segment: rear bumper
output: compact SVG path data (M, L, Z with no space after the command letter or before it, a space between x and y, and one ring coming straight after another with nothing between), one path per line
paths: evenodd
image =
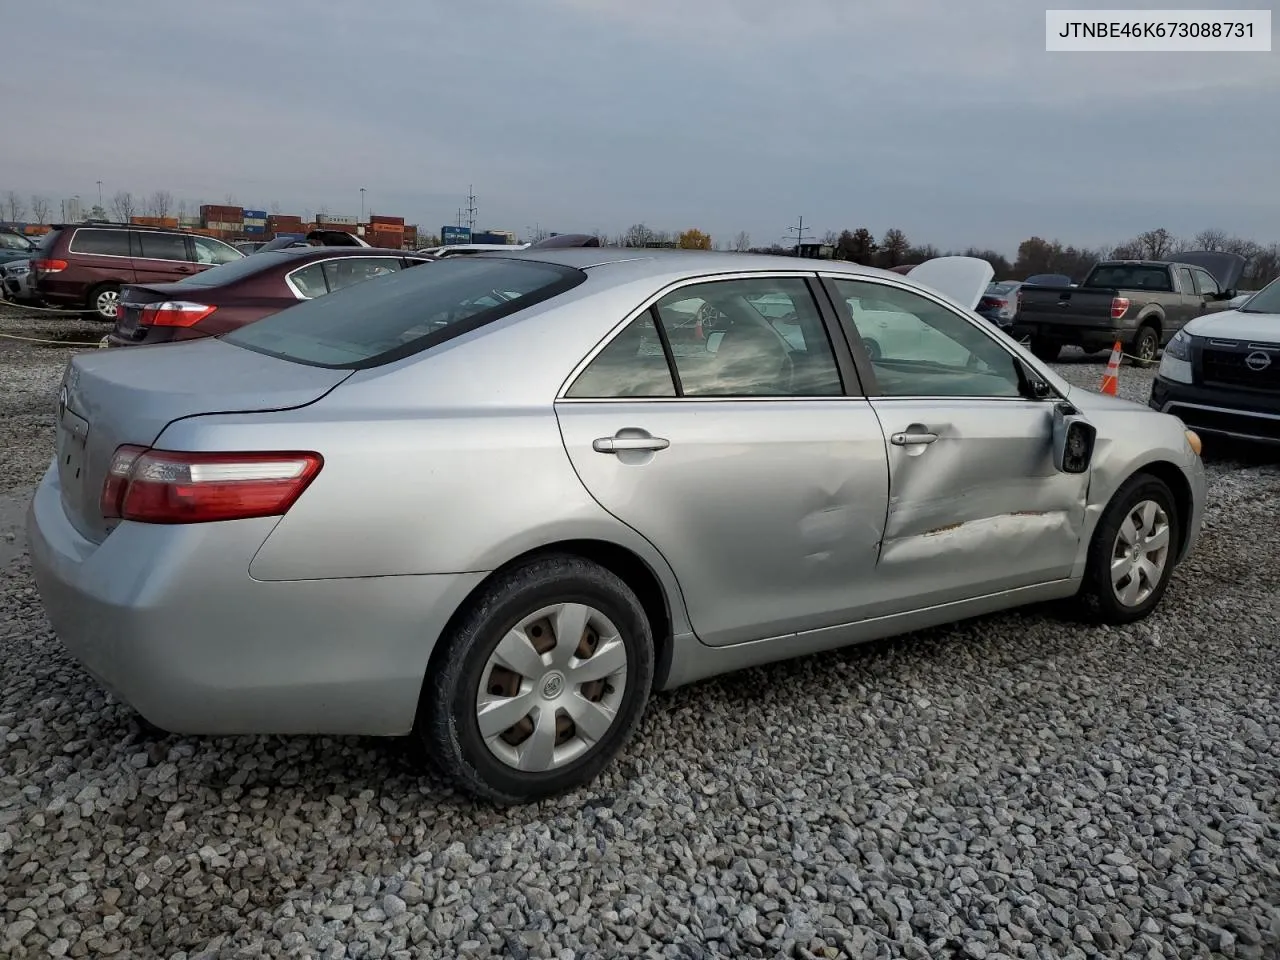
M73 528L63 509L56 471L51 468L39 485L28 513L28 538L37 587L51 623L65 646L103 685L153 723L172 732L195 734L331 734L400 735L411 729L428 658L450 615L484 574L465 574L262 582L248 576L249 562L276 522L275 518L183 526L123 523L99 545L86 540Z
M1280 445L1280 395L1179 383L1158 377L1153 383L1148 405L1154 409L1177 416L1191 429L1198 433Z

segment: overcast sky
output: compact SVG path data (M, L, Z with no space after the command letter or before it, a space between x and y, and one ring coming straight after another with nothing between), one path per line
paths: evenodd
M229 192L245 206L358 214L363 186L369 211L400 215L434 230L453 219L474 183L480 228L621 231L634 221L669 230L697 226L724 240L744 229L758 245L780 240L803 213L808 234L866 225L879 236L891 226L939 247L992 246L1010 253L1032 233L1086 245L1109 244L1158 225L1184 235L1210 225L1268 242L1280 240L1280 54L1046 54L1044 5L1020 0L634 0L214 0L48 0L5 5L0 189L62 197L128 190L139 196L161 188L189 201L221 202Z

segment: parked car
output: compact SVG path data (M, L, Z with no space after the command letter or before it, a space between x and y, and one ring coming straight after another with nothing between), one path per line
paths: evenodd
M1280 445L1280 278L1254 294L1244 304L1233 309L1196 318L1183 327L1166 346L1149 398L1150 407L1175 415L1198 432Z
M95 222L83 224L58 224L46 235L31 263L34 287L39 297L51 306L86 310L94 318L115 322L120 288L132 283L168 283L244 256L232 246L216 239L171 229Z
M975 309L977 313L1003 330L1007 330L1010 325L1017 310L1017 292L1023 283L1019 281L1003 281L990 283Z
M0 264L0 296L14 303L28 305L36 305L41 302L34 288L29 259L16 259Z
M90 350L71 357L60 387L56 452L28 510L30 554L40 596L58 635L93 675L157 726L188 734L414 734L461 787L504 804L548 796L590 782L634 735L651 692L734 670L1040 601L1076 598L1082 609L1112 625L1138 621L1154 610L1201 529L1206 485L1196 437L1175 417L1072 385L972 312L992 272L986 262L947 257L915 279L852 264L744 254L567 249L452 258L300 304L219 337L157 350ZM930 331L910 353L869 357L851 300L882 300ZM729 321L703 351L672 355L663 342L673 303L707 301ZM791 301L790 337L750 304Z
M426 256L399 251L370 248L304 246L253 255L218 266L175 283L129 285L122 288L115 329L108 335L107 346L114 347L181 341L223 334L308 299L312 299L356 283L430 261Z
M1027 285L1020 290L1018 310L1009 332L1015 339L1030 338L1031 351L1042 360L1055 361L1064 346L1073 345L1093 352L1121 342L1125 351L1144 365L1155 359L1161 346L1169 341L1185 324L1197 316L1226 309L1245 266L1244 258L1226 253L1192 252L1179 254L1175 260L1114 260L1097 263L1078 287Z
M236 241L231 244L243 254L247 256L259 251L265 247L269 241Z
M5 230L0 230L0 265L17 260L25 260L31 257L36 247L35 243L23 235Z

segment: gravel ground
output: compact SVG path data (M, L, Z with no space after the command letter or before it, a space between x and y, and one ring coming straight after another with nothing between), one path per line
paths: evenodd
M505 812L473 804L417 770L399 744L352 738L205 739L149 736L61 651L42 614L19 538L0 591L0 950L2 957L698 957L1280 957L1280 635L1275 587L1280 551L1273 510L1280 472L1259 454L1232 450L1209 462L1212 485L1205 535L1154 617L1128 629L1085 628L1035 610L978 620L897 640L742 673L656 697L636 743L595 786L557 801ZM20 506L47 462L53 390L70 349L0 341L0 492ZM1104 358L1065 358L1058 368L1073 382L1095 388ZM1124 368L1121 392L1144 400L1151 374ZM66 327L0 320L0 333Z

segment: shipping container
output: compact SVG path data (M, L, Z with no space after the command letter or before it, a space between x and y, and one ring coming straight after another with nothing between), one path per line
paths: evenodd
M257 219L261 219L265 220L268 215L266 211L244 209L242 213L244 220Z
M371 214L369 217L369 223L372 225L378 224L383 225L404 226L404 217L395 217Z
M355 227L358 223L358 218L353 216L329 214L317 214L315 222L327 225L338 226L350 226Z
M244 232L249 235L260 235L266 233L266 227L246 224L244 227Z

